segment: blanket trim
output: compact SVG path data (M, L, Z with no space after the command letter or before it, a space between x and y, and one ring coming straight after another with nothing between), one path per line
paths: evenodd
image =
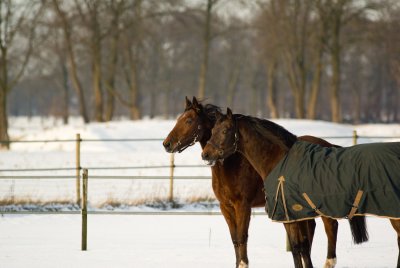
M357 210L358 210L358 206L360 202L364 192L362 190L358 190L354 201L351 209L349 213L346 218L350 220L354 217ZM303 192L303 194L302 194L304 198L311 208L320 216L328 217L325 214L320 211L312 201L310 197L306 194L308 193Z
M289 218L286 202L286 201L284 193L284 184L285 180L284 176L280 176L278 179L279 183L278 182L277 190L275 196L275 204L273 209L272 216L273 217L276 211L277 205L278 204L279 192L280 192L282 197L280 198L282 199L285 212L285 216L287 221L291 220Z
M324 215L316 206L305 192L302 194L304 198L312 209L318 214L321 216L325 216Z
M362 194L363 196L363 191L361 190L359 190L356 195L356 197L354 201L353 205L348 216L348 219L351 220L354 216L355 212L358 210L358 206L361 200Z

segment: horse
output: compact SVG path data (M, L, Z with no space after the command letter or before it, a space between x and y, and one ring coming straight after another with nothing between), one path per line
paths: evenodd
M400 209L398 205L390 207L391 203L397 204L400 199L396 191L399 186L398 172L400 153L400 143L365 144L344 148L332 149L298 141L297 137L282 127L270 121L242 115L234 115L228 107L226 115L216 113L217 121L213 128L211 137L203 149L202 158L212 165L219 161L239 152L248 160L257 172L264 180L265 187L275 180L278 186L274 189L265 189L268 206L266 206L268 216L274 220L276 215L283 216L283 220L275 220L282 222L286 225L292 225L304 219L316 218L321 215L334 218L342 218L347 217L351 219L353 215L361 215L372 214L389 218L392 225L397 234L397 240L400 251ZM353 203L343 202L337 206L346 206L346 212L331 213L328 209L338 205L331 200L330 194L336 199L335 185L331 186L330 181L322 181L328 185L330 193L314 191L320 186L316 185L313 192L309 192L302 186L311 183L315 183L330 172L341 175L341 170L347 170L348 167L363 176L355 178L350 177L333 179L334 184L339 182L343 196L352 195ZM287 176L286 170L292 163L294 154L299 166L306 163L312 168L312 172L307 171L300 183L291 180L292 175L296 179L296 168L291 169L292 174ZM313 163L324 167L325 164L332 161L340 164L340 168L324 170L319 169ZM296 249L296 234L291 233L291 228L286 228L291 245ZM384 169L385 180L381 186L381 177L375 182L376 169ZM383 191L384 198L391 198L394 202L380 202L378 194L371 191ZM359 185L353 189L347 189L348 182L346 180ZM321 201L315 202L316 195L322 195L328 202ZM355 191L359 186L366 187L364 198L362 190ZM291 186L295 184L297 192L288 192ZM295 259L296 268L301 266L300 259ZM298 217L303 211L308 215L304 218ZM400 254L397 261L397 267L400 267ZM366 173L374 177L362 178ZM308 148L303 152L298 150L298 148ZM358 164L354 165L354 162L363 162L362 166ZM295 204L291 198L296 198ZM368 206L373 205L373 210ZM281 173L285 175L277 177ZM297 203L304 201L302 205ZM381 156L385 154L385 159Z
M236 256L236 267L248 267L247 247L248 231L252 207L261 207L265 205L265 199L263 189L263 183L262 179L246 159L240 153L235 153L225 159L224 163L217 163L211 168L212 172L212 187L216 197L220 204L221 211L228 225ZM178 118L176 124L163 143L166 151L171 153L184 151L188 147L198 142L204 147L209 139L216 120L215 115L221 112L220 108L214 105L208 104L204 105L195 98L191 102L186 96L186 106L183 113ZM311 259L309 257L315 226L315 221L311 220L294 225L302 242L301 247L298 251L291 251L295 254L304 255L304 259ZM336 244L338 225L336 220L324 217L323 220L328 240L328 244L327 259L325 267L334 267L336 260ZM352 225L353 236L356 243L360 243L366 240L365 218L359 217L359 220L352 221ZM320 144L329 147L334 146L326 141L312 136L305 136L300 139Z

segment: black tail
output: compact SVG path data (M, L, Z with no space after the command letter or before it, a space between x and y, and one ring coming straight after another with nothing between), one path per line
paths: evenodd
M360 244L368 241L369 237L367 229L366 224L365 216L355 216L350 220L349 221L353 239L354 244Z

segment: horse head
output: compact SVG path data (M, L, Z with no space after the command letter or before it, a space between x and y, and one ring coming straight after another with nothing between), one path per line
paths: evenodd
M176 123L174 127L163 142L163 145L166 151L172 153L177 152L181 152L198 141L202 140L206 130L207 126L207 117L205 113L203 105L194 97L191 102L186 96L186 104L184 112L179 116Z
M207 161L209 165L214 165L217 160L222 160L228 157L237 151L238 139L238 135L236 126L236 122L233 115L231 110L227 107L227 114L225 115L218 112L216 115L217 120L212 131L212 135L207 144L203 149L202 156L203 160Z

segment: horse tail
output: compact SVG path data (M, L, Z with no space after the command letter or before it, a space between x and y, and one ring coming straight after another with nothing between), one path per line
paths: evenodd
M366 224L365 216L355 216L351 219L349 219L350 227L353 239L354 244L360 244L368 241L369 237Z

